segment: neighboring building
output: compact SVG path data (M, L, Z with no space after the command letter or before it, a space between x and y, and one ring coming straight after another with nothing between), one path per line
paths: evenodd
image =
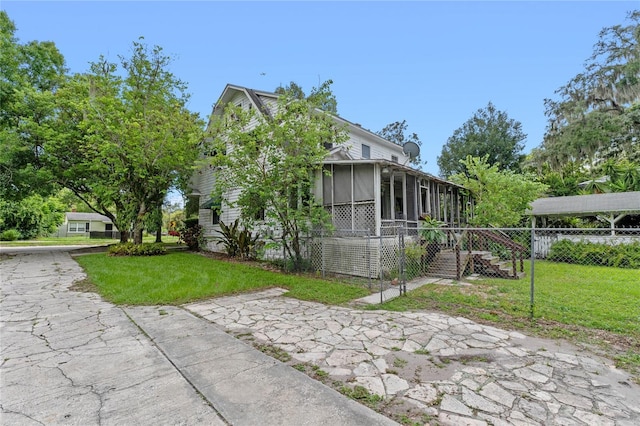
M66 212L64 223L60 226L57 232L57 236L63 237L84 236L86 237L117 238L117 230L110 219L103 215L96 213Z
M450 226L460 226L466 222L467 200L463 193L463 187L410 167L411 155L417 155L412 149L405 149L356 124L335 116L336 123L346 126L349 137L348 141L338 146L327 145L327 156L323 166L331 171L331 176L318 174L314 191L316 197L332 215L334 227L340 231L363 231L372 236L385 235L385 228L400 224L416 229L421 216L428 215ZM214 170L206 166L199 170L192 179L193 195L200 197L199 223L203 226L210 249L217 249L212 239L218 236L219 222L230 223L240 216L240 211L225 205L224 200L216 200L211 197L215 178ZM227 84L213 111L214 116L223 114L224 106L230 103L265 114L271 114L277 103L277 94Z

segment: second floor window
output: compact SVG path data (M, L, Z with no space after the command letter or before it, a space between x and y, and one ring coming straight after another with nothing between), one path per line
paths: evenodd
M365 144L362 144L362 158L365 159L370 159L370 146Z

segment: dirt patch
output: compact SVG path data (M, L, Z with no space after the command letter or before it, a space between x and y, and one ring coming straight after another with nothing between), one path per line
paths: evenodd
M401 351L396 351L387 354L384 358L388 366L387 372L403 378L414 385L431 381L446 380L453 375L460 364L452 359L434 356L427 353L412 353Z
M98 287L87 278L73 282L69 288L70 291L80 292L93 293L99 293Z

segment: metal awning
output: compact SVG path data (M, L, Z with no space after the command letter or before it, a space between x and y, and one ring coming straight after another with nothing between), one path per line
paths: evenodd
M201 209L212 209L214 208L219 209L221 206L221 199L218 197L214 197L209 199L198 207Z
M531 205L531 209L528 213L533 216L593 216L601 214L640 214L640 191L633 192L608 193L572 196L541 198L534 201Z

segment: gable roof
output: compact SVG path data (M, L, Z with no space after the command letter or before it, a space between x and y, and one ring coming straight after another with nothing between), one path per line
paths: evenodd
M531 209L529 213L533 216L560 216L564 215L581 216L590 216L602 213L640 213L640 191L632 192L610 193L557 197L541 198L534 201L531 205Z
M261 97L269 98L276 100L280 97L277 93L252 89L237 85L227 84L218 100L214 106L213 113L217 111L221 112L224 105L230 101L233 96L239 92L243 92L251 102L254 108L271 118L271 113L268 107L262 102ZM396 144L365 128L358 124L354 123L339 116L331 114L337 122L348 126L353 133L360 134L376 140L391 147L397 148L400 152L404 152L402 146ZM323 112L325 111L317 110Z
M108 223L112 223L111 219L106 216L96 213L72 212L65 213L67 221L91 221Z

